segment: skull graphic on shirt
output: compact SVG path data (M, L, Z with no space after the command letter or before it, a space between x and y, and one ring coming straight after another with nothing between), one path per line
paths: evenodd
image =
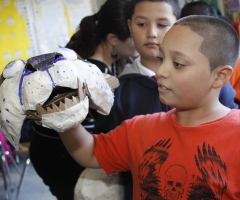
M187 174L185 168L179 165L173 165L168 168L165 174L165 189L164 187L165 195L166 199L171 200L175 200L180 199L181 195L184 193L184 189L183 188L186 182L187 176Z

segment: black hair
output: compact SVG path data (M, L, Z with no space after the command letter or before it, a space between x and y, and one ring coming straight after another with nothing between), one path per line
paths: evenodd
M231 20L227 17L226 16L218 15L219 18L225 21L230 24L231 24Z
M83 18L79 26L78 31L74 34L69 42L65 47L72 49L78 54L85 59L92 56L95 52L96 48L102 41L106 41L106 38L109 33L115 34L119 40L124 41L130 37L130 34L127 23L128 9L129 1L117 0L107 0L102 6L99 11L99 12L93 15Z
M128 19L131 19L133 14L134 14L135 8L137 4L144 1L155 2L165 2L169 4L172 8L173 12L173 15L177 18L175 19L179 19L180 17L181 11L180 4L178 0L132 0L129 7Z
M193 31L199 35L204 38L199 50L202 53L208 58L210 66L212 71L220 66L229 65L233 68L236 66L239 56L239 39L237 34L233 27L228 23L216 17L208 16L200 15L202 16L196 15L192 15L183 18L177 21L174 25L181 25L189 27Z
M182 9L181 14L181 18L184 17L191 15L204 15L218 17L217 13L214 7L211 5L205 2L201 1L195 1L197 2L192 2L185 4L183 8Z

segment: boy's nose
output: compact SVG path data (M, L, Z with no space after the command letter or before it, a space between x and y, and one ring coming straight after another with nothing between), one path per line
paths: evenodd
M156 76L159 80L159 78L168 78L169 76L169 72L168 68L169 69L167 65L163 60L158 66L156 69L155 74L156 72Z
M155 26L150 26L148 30L147 37L150 38L156 38L157 36L157 31Z

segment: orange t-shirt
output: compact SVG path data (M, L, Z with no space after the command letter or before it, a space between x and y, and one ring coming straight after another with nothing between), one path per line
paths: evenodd
M235 89L236 93L235 99L237 99L240 103L240 59L239 59L237 64L230 79L230 82L233 88Z
M226 116L217 120L191 127L187 127L177 123L175 109L165 113L157 113L150 115L142 116L138 116L124 122L115 129L107 134L94 135L95 143L95 147L94 152L98 161L101 166L108 174L117 171L124 171L131 170L133 177L133 199L199 199L240 199L240 177L239 173L240 169L240 147L239 143L240 139L240 110L233 110Z

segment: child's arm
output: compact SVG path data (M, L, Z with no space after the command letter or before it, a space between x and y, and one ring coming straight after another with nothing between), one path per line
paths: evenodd
M94 154L94 139L92 135L87 131L83 127L81 124L76 127L60 133L59 134L65 146L74 159L81 165L85 167L94 168L101 168Z

